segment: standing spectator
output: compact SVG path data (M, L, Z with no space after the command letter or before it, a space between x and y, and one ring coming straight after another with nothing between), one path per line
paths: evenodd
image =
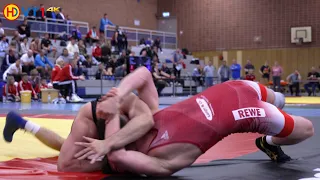
M37 37L33 40L32 41L30 47L30 48L33 52L33 56L36 57L36 55L38 55L40 53L41 49L40 41L38 37Z
M99 34L96 30L96 28L94 25L91 30L87 33L86 40L90 45L91 47L92 45L92 43L97 43L95 42L99 41Z
M0 45L0 61L4 59L5 56L9 49L9 45L7 41L6 40L6 36L4 36L1 38Z
M75 29L72 30L72 37L77 40L81 40L82 38L82 34L80 30L80 26L78 24L77 26L76 24Z
M12 64L14 64L17 59L15 55L13 50L10 49L8 55L7 53L2 63L1 70L2 72L6 71L7 68Z
M28 40L28 38L26 37L24 38L23 39L23 40L20 44L21 49L20 50L20 54L24 54L28 53L29 49L30 51L30 46Z
M56 29L56 24L55 26L56 20L56 13L53 11L46 11L47 24L47 28L48 32L56 32L55 27ZM49 34L49 38L53 39L55 38L55 34L51 33L53 34ZM54 7L50 5L49 5L49 7Z
M72 59L73 57L74 59L74 54L77 53L79 53L79 48L76 42L76 39L72 38L71 39L71 40L69 44L68 44L66 48L67 48L68 52Z
M4 29L2 27L2 22L0 18L0 38L2 38L5 34Z
M115 25L108 19L108 16L106 12L103 17L100 21L100 27L99 29L100 35L104 35L105 27L106 25L110 25L113 26Z
M292 97L293 95L293 88L295 88L295 92L296 96L299 96L300 92L300 85L301 79L302 79L300 74L298 70L295 70L295 72L291 74L287 77L287 80L289 84L289 89Z
M241 69L241 65L237 63L236 59L233 59L232 61L232 65L230 67L232 74L232 79L235 80L239 80L240 78Z
M274 90L276 91L280 91L281 87L281 76L283 72L283 70L281 66L279 65L277 61L275 61L274 66L272 68L273 85Z
M41 9L44 9L44 5L42 4L40 4L39 8L36 12L36 19L39 21L45 21L46 17L45 15L46 15L44 11L43 13Z
M229 80L231 75L231 71L229 67L226 65L226 61L224 60L223 59L222 64L219 68L218 72L218 76L219 76L222 83L227 81Z
M99 41L95 44L97 45L93 48L92 55L93 57L100 62L102 62L102 58L101 60L102 56L102 54L100 45L100 41Z
M58 25L59 32L66 32L67 34L71 31L67 31L68 28L65 26L68 26L68 24L66 20L66 18L63 13L63 9L62 8L58 8L60 9L56 12L56 18L58 23L62 25Z
M212 64L212 61L209 61L207 66L204 67L205 83L205 84L207 88L212 86L213 84L213 80L215 68Z
M21 38L28 37L32 36L31 35L30 25L29 27L28 22L26 18L25 18L23 22L23 24L22 24L17 27L18 33L19 33Z
M307 77L308 83L305 84L304 87L308 94L309 97L310 95L315 93L316 87L320 86L319 85L319 82L320 74L317 72L315 67L312 67L311 70L312 71L308 73L308 79ZM309 87L312 87L312 91L310 91Z
M267 61L266 61L264 65L261 66L260 71L259 71L262 76L261 79L260 83L264 85L268 85L268 84L270 80L270 73L271 71Z
M45 50L42 50L35 58L35 62L34 64L38 71L40 72L42 78L43 77L46 75L49 75L51 71L51 70L54 66L51 61L49 61L45 54Z
M154 42L153 46L158 47L156 48L160 49L161 53L163 53L162 50L160 38L158 36L158 38L154 40Z
M3 90L3 101L18 102L20 101L20 98L18 93L17 86L15 84L15 80L13 76L8 76L7 82L8 83L4 85Z
M17 59L15 63L10 65L8 69L4 72L3 76L3 80L6 81L7 76L14 76L14 77L16 81L20 81L21 77L20 79L20 75L22 72L22 68L20 59Z
M32 95L32 99L37 100L38 98L37 94L36 93L33 88L32 84L29 82L28 75L26 73L22 73L21 78L22 78L18 85L18 91L20 95L21 93L21 91L27 91L27 90L31 91Z
M56 55L56 51L57 51L55 47L54 48L50 39L49 40L49 35L47 32L41 42L41 49L42 49L46 50L48 54L52 52L53 52L53 57L57 56Z
M254 81L255 81L255 77L256 78L254 74L254 72L251 68L248 73L245 77L245 80Z
M116 26L116 30L114 36L115 45L118 47L118 51L121 52L124 48L126 51L126 36L122 30L121 30L119 26Z
M28 52L21 56L21 59L20 57L22 64L22 72L24 72L28 74L30 74L30 71L34 69L35 69L34 62L33 52L30 49Z
M173 62L174 76L178 78L179 79L180 79L181 71L182 67L183 69L182 62L183 62L181 53L180 49L177 49L173 56L172 60L171 61Z
M193 79L194 81L199 83L200 86L203 86L203 82L202 78L203 72L201 65L197 65L197 66L193 71L193 75L192 73Z
M253 70L256 68L252 65L251 60L247 60L247 64L245 66L245 70L244 68L245 72L246 76L251 68Z

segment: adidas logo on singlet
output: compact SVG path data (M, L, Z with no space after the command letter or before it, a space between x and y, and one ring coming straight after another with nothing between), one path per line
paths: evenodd
M161 137L160 139L168 140L169 138L168 131L165 131L165 132Z

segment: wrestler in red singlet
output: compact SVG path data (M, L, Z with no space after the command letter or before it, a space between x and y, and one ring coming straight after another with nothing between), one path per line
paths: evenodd
M190 143L195 145L205 152L223 138L233 133L248 132L258 132L262 134L275 135L279 137L284 137L289 135L293 129L293 119L288 115L274 106L266 102L267 91L265 87L254 82L246 81L232 81L216 85L193 97L182 102L176 104L157 112L154 116L156 135L150 145L148 151L164 145L175 143Z

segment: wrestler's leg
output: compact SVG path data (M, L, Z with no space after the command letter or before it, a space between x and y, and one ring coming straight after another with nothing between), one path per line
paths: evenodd
M60 136L56 133L46 128L42 127L39 125L33 122L26 120L19 115L13 112L9 112L6 118L6 124L4 129L3 134L5 140L10 143L16 130L21 129L31 133L32 134L34 134L36 138L49 147L58 151L60 150L65 139Z
M261 95L261 100L269 103L272 104L281 109L285 106L285 97L282 93L276 92L275 92L271 89L270 89L265 86L261 84L259 84L259 87Z
M79 160L74 157L77 152L82 151L83 147L75 145L75 142L79 142L83 141L83 136L94 138L98 138L98 134L96 126L92 119L86 118L92 116L91 109L91 105L89 102L88 105L83 106L80 110L77 116L72 125L71 132L68 137L65 141L61 149L60 154L58 160L58 171L69 172L89 172L100 171L102 167L102 163L103 162L99 161L93 164L90 164L90 160L87 159L83 160Z

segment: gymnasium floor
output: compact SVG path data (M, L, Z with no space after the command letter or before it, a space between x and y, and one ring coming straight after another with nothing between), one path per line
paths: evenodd
M315 128L315 135L310 139L298 145L283 148L286 153L291 156L294 160L284 164L278 164L270 162L264 154L258 151L254 144L254 140L260 135L251 133L241 134L234 134L224 139L197 160L193 166L182 170L170 178L156 178L159 179L193 179L197 180L226 179L251 179L255 180L266 179L296 180L304 178L319 180L320 174L316 173L320 171L320 145L319 143L320 135L316 129L320 129L320 113L319 109L320 105L320 98L314 97L310 98L302 97L300 98L287 98L285 110L290 114L304 116L312 120ZM22 131L18 131L14 137L14 141L10 144L5 143L1 138L0 143L0 180L5 179L101 179L146 179L141 177L111 176L98 173L59 173L56 169L56 156L58 156L58 152L50 149L43 145L31 135ZM8 103L0 104L0 129L2 133L4 125L4 116L9 110L14 110L24 115L25 117L66 137L69 133L73 118L82 104L67 104L61 105L34 103L32 104ZM159 103L164 104L164 98ZM183 100L185 98L180 98L175 101ZM162 109L167 105L161 105Z

